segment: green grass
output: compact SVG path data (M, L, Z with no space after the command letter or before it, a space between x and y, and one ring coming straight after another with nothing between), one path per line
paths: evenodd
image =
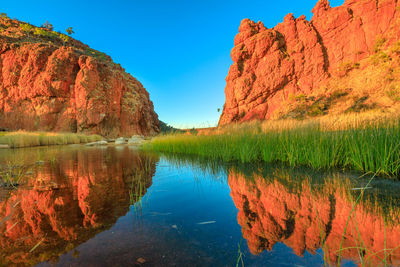
M255 125L235 131L227 132L222 134L204 135L199 136L181 134L160 136L143 145L141 149L180 154L194 155L212 160L235 161L245 163L261 161L266 162L284 162L292 166L308 166L315 169L326 168L340 168L360 171L365 173L370 172L389 177L398 177L400 173L400 120L393 123L383 123L377 124L369 123L359 128L351 128L344 130L335 130L329 131L323 130L317 125L272 131L255 129Z
M0 144L6 144L13 148L17 148L39 146L58 145L77 144L90 142L99 141L103 139L100 135L89 135L69 133L57 133L35 132L9 132L11 133L0 134Z

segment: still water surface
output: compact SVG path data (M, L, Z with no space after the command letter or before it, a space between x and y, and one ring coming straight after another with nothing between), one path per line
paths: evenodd
M0 265L75 266L323 266L325 261L333 265L338 262L338 252L347 220L352 215L343 241L342 266L357 266L361 259L377 266L386 257L387 264L396 266L400 264L400 250L395 250L400 244L400 184L374 179L353 213L352 206L360 192L359 188L367 183L368 178L356 179L358 175L338 172L317 172L306 169L285 167L281 165L245 165L204 162L194 159L144 153L129 147L88 148L81 146L67 146L0 151L0 163L4 166L23 164L29 166L28 179L16 189L1 189L0 197Z

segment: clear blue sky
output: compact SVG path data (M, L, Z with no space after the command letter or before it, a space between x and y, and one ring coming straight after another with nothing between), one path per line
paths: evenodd
M305 14L308 20L312 15L311 10L318 0L297 1L293 0L270 1L262 0L220 0L201 0L137 1L133 0L93 1L78 0L62 1L47 0L35 1L2 1L0 12L5 12L9 16L38 26L48 21L54 25L56 31L62 31L71 26L75 32L74 37L96 49L104 52L111 56L115 62L120 63L128 72L141 81L149 93L160 119L176 127L195 127L212 126L216 124L220 114L216 110L224 105L225 78L231 63L230 52L233 46L233 40L242 19L249 18L255 21L263 21L264 25L270 28L283 21L283 17L288 13L294 13L295 17ZM333 0L330 5L335 6L342 4L344 0Z

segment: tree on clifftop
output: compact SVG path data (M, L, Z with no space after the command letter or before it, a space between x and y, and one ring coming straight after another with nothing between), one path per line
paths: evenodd
M51 31L53 31L54 28L52 24L47 21L41 26L41 27L45 28Z
M72 28L73 27L68 27L66 30L66 32L70 35L74 33L75 33Z

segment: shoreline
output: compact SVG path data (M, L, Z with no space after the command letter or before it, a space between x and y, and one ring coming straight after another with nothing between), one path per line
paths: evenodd
M103 140L103 137L96 135L89 135L73 133L66 133L44 132L37 132L18 131L14 132L4 132L0 133L0 149L11 149L29 147L47 146L54 145L59 145L82 144Z
M0 151L3 149L11 149L35 147L62 145L75 145L98 146L114 146L127 145L136 146L141 145L146 138L147 137L136 135L129 138L121 137L114 139L108 139L96 134L89 135L77 133L67 133L45 132L36 132L18 131L16 132L4 132L0 133Z
M338 124L337 116L331 125L328 120L323 123L317 120L304 122L282 121L271 121L250 123L218 128L210 131L206 134L176 134L159 136L144 144L140 149L167 153L191 155L207 159L227 162L236 161L243 163L262 162L281 162L286 163L290 166L307 166L313 169L338 169L359 171L363 173L369 173L392 179L398 179L400 172L400 118L395 118L376 120L365 120L362 115L356 123L352 120Z

